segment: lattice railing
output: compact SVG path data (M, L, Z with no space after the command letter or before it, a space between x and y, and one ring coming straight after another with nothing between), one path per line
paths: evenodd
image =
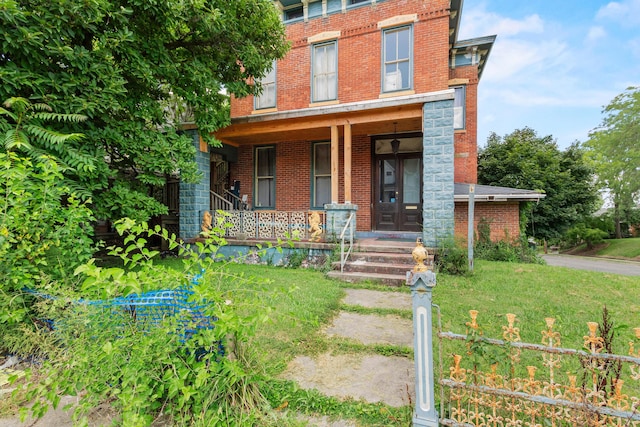
M444 344L454 348L451 365L447 371L441 369L440 376L441 400L440 424L449 426L524 427L563 426L640 426L640 353L634 348L640 340L640 328L634 329L636 335L629 343L628 355L606 354L605 339L599 335L597 322L589 322L582 351L561 347L561 334L554 328L555 318L545 318L546 329L541 331L542 337L541 344L522 343L515 314L507 314L501 340L485 338L477 321L478 311L471 310L466 335L444 332L439 333L441 352Z
M218 224L218 218L222 217L229 226L225 228L226 232L226 237L242 237L254 239L277 239L296 238L302 240L308 240L310 236L309 233L309 211L272 211L260 210L252 211L239 210L235 211L216 212L215 219ZM322 230L325 230L326 219L326 215L324 211L316 211L319 215L322 226Z

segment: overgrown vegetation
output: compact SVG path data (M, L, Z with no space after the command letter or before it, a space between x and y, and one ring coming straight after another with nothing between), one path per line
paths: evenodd
M75 276L82 279L77 290L65 287L63 281L52 283L47 288L37 287L37 292L46 292L46 298L34 305L41 316L45 316L52 328L37 328L24 337L31 342L37 341L42 359L41 366L36 368L37 376L28 375L26 399L32 403L31 412L39 417L51 406L55 407L61 395L77 395L79 404L73 415L79 425L86 425L88 412L99 404L109 403L120 414L122 426L150 425L160 415L168 417L173 425L195 426L200 425L277 425L268 415L268 404L260 389L264 372L245 350L246 343L258 324L267 321L272 310L269 294L276 293L280 299L288 292L270 282L228 273L224 263L215 263L216 253L221 241L213 235L204 243L198 243L195 247L179 246L180 268L169 268L154 264L159 253L145 248L148 238L159 235L168 240L173 250L179 245L166 231L128 220L117 224L118 233L124 236L125 247L112 247L111 255L120 257L124 267L98 267L91 261L76 267ZM188 307L198 307L205 319L212 319L214 328L197 326L205 321L185 306L159 324L145 322L133 305L113 308L103 304L113 298L130 295L135 296L158 290L190 290ZM23 343L24 347L14 347L14 351L33 348ZM229 290L228 282L233 282L233 291ZM197 282L192 279L197 274Z

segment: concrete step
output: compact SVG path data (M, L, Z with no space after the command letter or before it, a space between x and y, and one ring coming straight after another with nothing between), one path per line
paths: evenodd
M354 252L349 256L349 261L380 262L390 263L411 265L413 261L411 253L366 252Z
M369 280L373 282L380 283L392 286L403 286L406 282L406 275L393 274L375 273L347 272L341 273L338 269L327 273L327 277L333 278L347 282L356 282Z
M372 273L391 274L404 275L408 271L409 271L414 267L410 264L405 263L383 262L385 261L376 262L361 260L351 260L345 264L344 271L361 273L364 275ZM340 270L340 262L336 262L332 264L333 270Z

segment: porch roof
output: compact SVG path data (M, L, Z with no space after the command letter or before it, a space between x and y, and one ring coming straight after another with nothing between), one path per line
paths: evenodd
M485 185L474 184L474 200L484 202L527 201L538 201L546 196L538 191ZM471 184L456 183L454 186L454 201L469 201L469 187Z
M253 143L258 139L262 144L290 139L302 139L311 140L330 139L330 127L351 124L354 134L374 135L422 131L422 108L425 103L453 99L455 90L449 89L424 94L415 94L340 104L332 104L287 111L276 111L233 118L230 125L216 132L215 137L222 142L236 146Z

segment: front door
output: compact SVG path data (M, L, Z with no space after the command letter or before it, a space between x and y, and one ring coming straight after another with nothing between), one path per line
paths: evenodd
M420 231L422 224L421 181L422 171L421 152L395 155L379 155L375 158L377 164L375 182L375 226L377 230L412 231Z

